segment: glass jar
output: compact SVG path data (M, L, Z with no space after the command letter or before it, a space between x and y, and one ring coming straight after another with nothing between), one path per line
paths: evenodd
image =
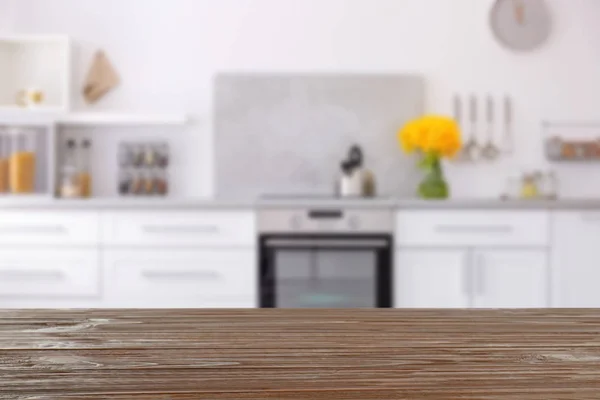
M169 146L165 143L161 143L157 145L158 162L158 166L161 168L167 168L169 165Z
M132 175L131 187L130 191L131 195L140 196L144 195L144 191L146 187L146 183L145 176L144 172L140 170L136 170Z
M131 150L132 154L133 164L133 166L140 168L144 166L145 159L145 155L144 148L142 145L134 145Z
M81 188L79 184L79 174L77 169L71 166L64 166L61 171L60 192L61 197L66 199L71 198L77 198L81 197Z
M9 184L11 192L15 194L29 194L35 192L36 164L36 135L34 130L29 129L15 128L10 131L11 151L9 159Z
M132 194L133 184L133 172L126 170L121 170L119 174L118 189L119 195L126 196Z
M81 186L79 180L79 172L77 166L77 148L76 143L73 139L69 139L66 143L64 154L63 165L61 169L61 175L59 184L60 192L60 196L63 198L77 198L81 197Z
M10 146L10 139L7 133L6 129L2 128L0 130L0 194L4 194L9 192L9 168Z
M144 165L149 168L155 167L154 166L158 163L156 147L153 144L149 143L144 146L143 147L143 151Z
M163 197L168 195L168 183L166 171L163 169L157 169L154 173L154 193L159 196L163 196Z
M84 139L81 145L81 149L79 153L78 161L79 167L79 174L78 181L80 186L81 192L81 197L86 198L90 198L92 195L92 185L91 162L91 150L92 142L88 139Z

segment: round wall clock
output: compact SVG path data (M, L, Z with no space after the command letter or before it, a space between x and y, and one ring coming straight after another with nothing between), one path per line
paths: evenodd
M496 0L491 13L491 27L498 41L508 48L519 51L528 51L533 50L544 44L551 34L552 26L551 16L545 0Z

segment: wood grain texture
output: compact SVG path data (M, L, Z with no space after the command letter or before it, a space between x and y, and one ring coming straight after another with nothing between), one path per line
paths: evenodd
M0 311L0 399L149 399L272 399L293 400L345 399L349 400L390 399L465 400L600 399L600 310L541 310L537 311L445 310L146 310L31 311Z

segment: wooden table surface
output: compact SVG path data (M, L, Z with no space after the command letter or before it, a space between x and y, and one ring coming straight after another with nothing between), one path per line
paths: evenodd
M506 400L600 399L600 310L486 311L338 310L188 310L32 311L0 311L0 399L144 399L280 399L351 399Z

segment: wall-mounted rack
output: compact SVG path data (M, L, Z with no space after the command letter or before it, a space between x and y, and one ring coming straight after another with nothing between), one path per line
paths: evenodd
M545 152L548 160L554 162L600 162L600 123L588 122L543 122L543 131L545 143Z

